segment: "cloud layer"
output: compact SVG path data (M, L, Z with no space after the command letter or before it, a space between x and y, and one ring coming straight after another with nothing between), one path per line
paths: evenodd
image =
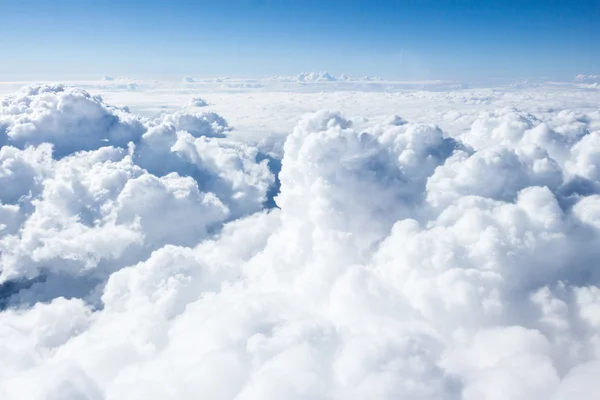
M215 113L192 114L180 111L148 121L80 90L58 86L32 86L4 100L0 109L0 239L2 312L0 322L0 398L19 399L234 399L572 399L593 399L600 388L600 269L600 120L597 114L558 111L547 121L511 107L478 114L468 130L450 135L432 123L413 123L395 115L361 130L339 113L324 110L302 117L284 142L279 166L255 146L232 139L227 121ZM276 207L267 208L275 182L278 171Z
M60 86L30 86L3 101L0 116L5 144L0 151L2 189L0 196L3 217L0 244L2 267L0 281L32 279L41 274L98 275L103 279L116 270L149 256L151 252L167 244L192 246L226 221L260 210L274 179L265 161L257 162L258 150L230 140L224 134L230 129L224 119L215 113L191 114L180 112L152 121L142 119L123 109L112 107L84 91Z

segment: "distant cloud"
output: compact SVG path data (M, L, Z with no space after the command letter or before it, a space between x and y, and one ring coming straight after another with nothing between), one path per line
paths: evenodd
M190 101L188 105L194 107L204 107L208 105L207 101L200 97L193 97Z
M140 91L152 87L159 86L160 82L155 80L153 81L145 81L124 77L117 77L105 76L99 81L94 82L93 88L104 89L119 91Z
M365 76L365 77L355 79L351 78L344 74L343 74L338 77L336 77L329 73L325 71L319 72L303 72L296 76L283 76L270 78L267 80L273 80L283 82L297 82L312 83L335 82L369 81L377 81L382 78Z
M595 83L600 81L600 75L588 75L580 74L575 77L576 82L589 83Z

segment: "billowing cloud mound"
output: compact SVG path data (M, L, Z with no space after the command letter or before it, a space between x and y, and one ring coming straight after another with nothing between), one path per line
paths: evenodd
M575 81L581 84L581 88L582 87L590 89L600 89L600 75L587 75L581 74L576 76Z
M282 76L270 78L267 80L273 80L281 82L289 82L312 83L339 82L373 81L382 80L378 77L373 77L365 76L361 78L351 78L347 75L343 74L337 77L325 71L320 72L303 72L295 76Z
M118 146L125 146L130 141L134 140L144 132L144 126L138 118L124 110L105 104L100 96L92 96L80 89L66 88L60 85L52 86L39 85L27 87L15 94L4 99L0 105L0 143L22 148L28 145L38 145L42 143L53 143L55 156L59 157L81 150L91 150L108 143Z
M202 98L200 97L193 97L190 101L188 105L191 107L203 107L208 106L208 102Z
M589 83L594 83L600 81L600 75L590 75L580 74L575 77L576 82Z
M167 244L192 246L211 233L225 221L260 210L274 179L265 161L258 162L258 149L227 139L225 135L230 129L225 120L215 113L191 114L180 112L162 117L159 121L147 121L128 112L108 105L84 91L58 86L33 86L3 100L0 117L4 127L6 145L0 150L0 258L1 264L0 284L39 277L56 282L47 285L33 280L31 289L5 294L14 297L2 301L17 302L61 294L59 275L75 276L93 284L104 281L112 272L149 256L151 252ZM57 293L46 293L46 286Z
M327 72L313 72L309 73L302 73L297 76L298 81L307 82L333 81L337 80L336 78Z
M481 114L467 131L450 136L435 125L411 123L395 115L360 131L339 113L322 111L303 117L285 141L275 208L266 210L263 201L274 178L255 147L233 141L223 119L214 114L192 115L181 112L148 122L96 100L104 110L142 128L123 145L104 131L104 148L86 140L54 157L52 147L61 144L60 118L48 119L50 128L38 122L39 142L12 142L13 119L5 117L8 144L0 151L0 244L6 308L0 316L0 398L19 399L325 399L594 399L600 389L597 377L600 372L600 185L600 144L597 118L561 111L545 121L511 108ZM61 93L48 88L30 89L30 97ZM36 115L40 106L23 107Z

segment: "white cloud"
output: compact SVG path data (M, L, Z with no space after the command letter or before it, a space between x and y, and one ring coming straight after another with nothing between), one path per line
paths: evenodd
M92 96L83 90L61 86L47 86L43 85L26 87L12 96L5 98L0 105L0 124L5 126L6 143L22 148L27 145L36 145L47 142L53 144L55 156L61 157L74 151L95 149L106 143L124 147L129 141L136 140L145 130L140 119L124 110L105 104L99 96Z
M230 129L224 119L215 113L196 114L180 113L164 116L157 124L109 105L84 91L57 86L34 86L22 90L2 103L0 119L6 122L8 143L0 151L0 172L2 212L0 239L1 280L32 279L41 274L70 274L88 279L90 274L103 281L112 272L148 256L150 252L167 244L194 245L225 221L260 210L273 179L265 161L257 162L259 154L255 148L228 139L224 136Z
M191 107L203 107L208 106L208 102L202 98L200 97L193 97L190 101L188 105Z
M349 82L372 81L381 81L382 79L378 77L365 76L360 78L352 78L344 74L337 77L325 71L321 71L319 72L303 72L295 76L280 76L268 78L265 80L270 81L289 82L312 83L335 82Z
M540 110L538 92L491 94L465 92L389 94L390 103L451 104L423 115L415 108L400 116L377 110L373 95L296 95L298 103L358 102L355 109L374 110L372 114L351 113L351 118L324 110L301 117L281 148L272 143L271 157L282 156L276 209L264 209L274 178L258 145L240 142L245 125L232 127L216 111L191 115L187 109L147 120L74 89L36 86L4 102L0 118L7 131L0 158L0 245L3 283L0 290L5 308L0 318L0 394L1 398L30 399L184 399L202 397L213 399L540 399L593 398L597 391L600 315L600 199L597 150L600 116L592 108ZM269 114L263 102L267 98L280 110L282 95L250 95L239 95L253 112ZM14 139L14 126L34 124L28 141ZM503 107L517 97L525 110ZM104 118L115 118L117 126L101 124Z
M593 83L600 81L600 75L590 75L580 74L575 77L576 82Z

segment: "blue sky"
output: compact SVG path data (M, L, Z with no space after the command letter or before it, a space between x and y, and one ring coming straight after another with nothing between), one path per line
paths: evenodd
M27 79L92 79L104 75L127 76L137 78L176 79L182 76L241 76L254 77L295 74L304 71L327 70L335 74L375 75L396 79L454 79L467 80L491 78L571 78L577 73L600 74L600 0L479 0L334 1L298 0L143 1L81 0L0 0L0 80Z

